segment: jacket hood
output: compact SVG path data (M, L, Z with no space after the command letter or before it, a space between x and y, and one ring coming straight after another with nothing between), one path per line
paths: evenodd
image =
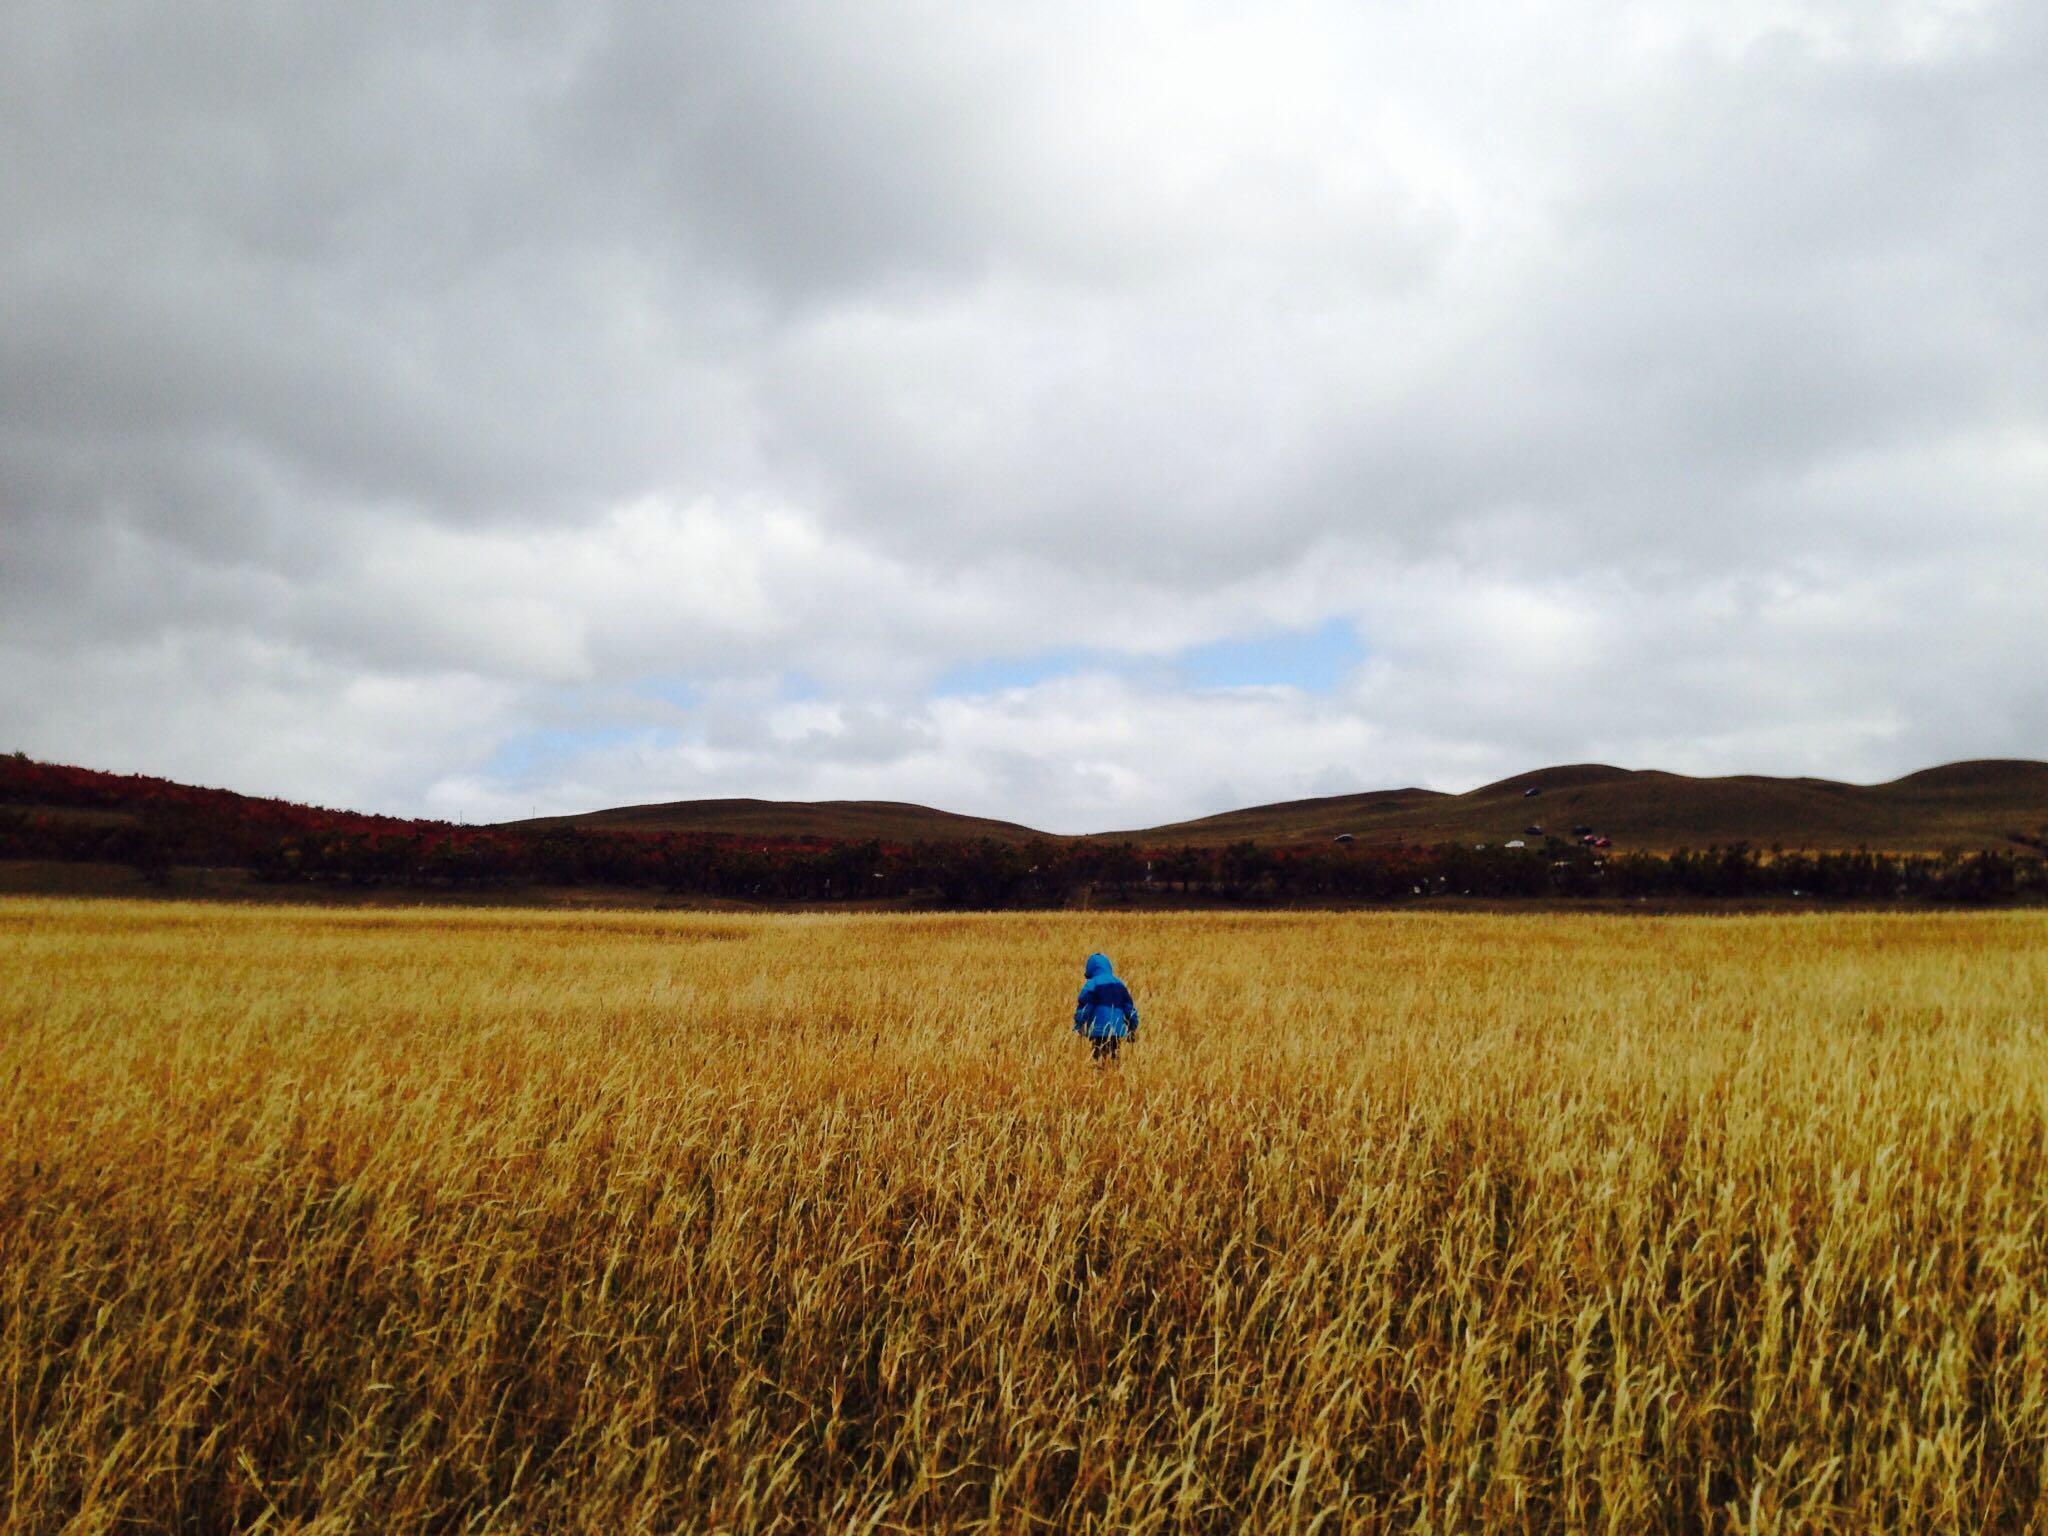
M1114 974L1110 959L1105 955L1098 952L1089 956L1084 969L1085 978L1091 980Z

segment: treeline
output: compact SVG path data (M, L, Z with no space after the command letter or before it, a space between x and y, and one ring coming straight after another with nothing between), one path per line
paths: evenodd
M1148 850L1129 844L991 841L898 845L808 840L773 842L696 834L479 828L429 824L364 827L223 822L182 805L104 821L0 807L0 858L119 862L163 880L178 866L240 868L273 883L454 889L517 885L633 887L682 895L777 903L868 901L969 908L1063 906L1085 895L1261 905L1324 901L1400 902L1447 896L1507 900L1777 897L1939 903L2004 903L2048 898L2048 862L2030 851L1929 855L1788 852L1740 846L1695 851L1607 853L1559 842L1520 851L1447 845L1424 848L1273 849L1256 845Z
M2048 839L2019 839L2014 851L1922 855L1790 852L1740 845L1670 853L1610 852L1556 839L1528 848L1316 846L1143 849L1137 845L1070 841L885 843L592 830L477 827L372 816L39 762L17 754L0 758L0 858L121 863L163 881L179 866L241 869L272 883L459 890L522 885L623 887L766 903L871 902L973 908L1061 906L1088 895L1234 903L1395 902L1444 897L1499 899L1792 898L1941 903L1997 903L2048 899Z

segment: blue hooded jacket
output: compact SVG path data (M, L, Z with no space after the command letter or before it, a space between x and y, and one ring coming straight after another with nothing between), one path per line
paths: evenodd
M1098 952L1090 956L1086 962L1084 983L1081 989L1074 1017L1074 1029L1092 1040L1125 1038L1135 1033L1139 1021L1138 1010L1127 987L1115 975L1108 957Z

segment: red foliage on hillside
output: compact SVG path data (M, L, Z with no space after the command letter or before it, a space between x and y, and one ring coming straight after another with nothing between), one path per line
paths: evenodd
M176 865L251 869L266 879L441 885L540 880L571 885L599 879L633 885L693 882L754 888L794 861L830 865L823 880L844 894L852 888L853 870L840 851L850 844L814 837L618 831L588 832L548 826L492 827L368 814L35 760L18 753L0 757L0 858L129 863L160 876ZM853 861L867 874L870 859L900 856L905 849L868 840Z
M19 753L0 757L0 804L47 810L69 809L111 812L134 816L178 811L199 820L232 820L260 824L273 830L353 832L404 831L449 828L449 824L322 808L274 798L246 796L229 790L199 787L145 775L127 775L33 760Z

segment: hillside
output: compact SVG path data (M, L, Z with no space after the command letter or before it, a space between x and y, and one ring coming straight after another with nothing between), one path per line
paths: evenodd
M1868 848L1903 852L2017 848L2023 840L2048 839L2048 762L2000 760L1955 763L1868 787L1821 779L1742 776L1703 778L1590 763L1539 769L1456 795L1413 787L1252 807L1180 823L1099 834L1087 841L1215 848L1250 840L1267 846L1320 847L1345 834L1366 848L1529 840L1589 826L1619 849L1665 850L1737 843L1817 850ZM446 839L511 838L556 829L797 843L961 844L986 839L1012 845L1047 836L1023 825L898 802L712 799L632 806L469 829L319 808L148 778L37 762L0 756L0 810L45 827L102 828L110 837L143 825L195 825L242 834L420 835Z
M747 798L725 798L623 807L574 815L528 819L505 824L508 830L544 830L564 827L588 830L688 833L768 838L780 841L808 838L836 841L879 841L889 843L970 841L985 838L1016 844L1046 835L1020 824L948 812L910 803L886 801L782 801Z
M314 806L276 798L252 796L229 790L197 786L147 775L126 774L34 760L19 752L0 756L0 809L59 823L119 828L172 818L188 822L312 831L371 832L438 827L446 824Z
M1744 776L1697 778L1654 770L1633 771L1602 764L1569 765L1525 773L1457 795L1410 789L1282 803L1115 835L1152 845L1211 845L1248 839L1268 844L1322 843L1348 833L1360 844L1382 846L1537 838L1530 828L1565 837L1577 826L1589 826L1621 847L1660 849L1740 842L1812 849L1880 848L1902 851L2014 847L2014 835L2039 836L2048 830L2048 763L2004 760L1957 763L1869 787L1821 779Z
M2005 760L1956 763L1869 787L1822 779L1747 775L1707 778L1597 764L1565 765L1527 772L1459 795L1412 787L1251 807L1185 822L1095 834L1095 841L1210 847L1249 840L1268 845L1321 845L1344 833L1367 847L1530 840L1588 825L1620 847L1666 849L1746 842L1761 847L1919 851L2014 847L2014 836L2048 835L2048 763ZM509 826L715 833L772 838L954 842L986 837L1013 843L1044 835L1024 826L895 802L721 799L626 807Z

